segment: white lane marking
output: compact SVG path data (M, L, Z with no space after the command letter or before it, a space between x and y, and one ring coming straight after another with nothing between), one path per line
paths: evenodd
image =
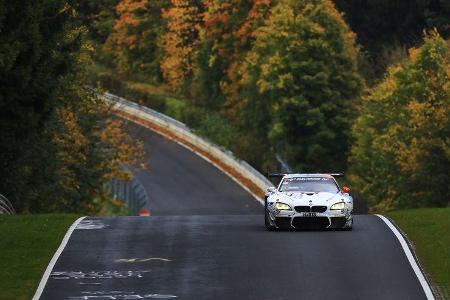
M69 271L53 272L49 275L56 280L60 280L77 279L75 280L84 279L115 279L138 278L143 278L144 274L150 272L148 269L143 271L90 271L86 272L80 271Z
M80 300L101 299L105 299L116 300L123 299L121 300L128 299L166 299L179 298L175 295L161 294L138 294L134 292L114 291L92 291L94 292L86 291L81 292L82 296L69 297L69 299L74 300Z
M99 229L103 229L108 227L108 225L105 225L101 220L97 220L93 219L95 220L83 220L79 223L75 229L80 230L88 230Z
M416 260L409 247L404 237L398 230L391 222L390 220L385 217L381 215L376 214L376 216L382 219L387 225L395 235L399 241L405 254L422 287L427 298L428 299L434 300L435 298L429 285L416 261Z
M138 263L152 261L154 260L159 261L169 262L173 261L171 259L156 257L153 257L149 258L132 258L118 259L113 262L120 263Z
M44 273L37 289L32 299L33 300L38 300L41 296L43 291L52 271L52 270L61 254L66 246L73 232L78 225L85 217L81 217L75 221L68 230L65 235L59 247L56 251L46 269Z

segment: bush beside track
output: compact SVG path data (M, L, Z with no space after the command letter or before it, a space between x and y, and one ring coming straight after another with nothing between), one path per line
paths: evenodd
M450 299L450 207L448 208L430 208L414 209L393 211L386 214L395 221L400 228L404 231L412 243L419 258L423 266L435 285L440 291L444 295L445 299Z
M28 300L32 298L38 285L44 271L70 225L79 217L78 215L56 214L50 214L46 215L32 215L0 216L0 239L1 243L0 252L0 300Z

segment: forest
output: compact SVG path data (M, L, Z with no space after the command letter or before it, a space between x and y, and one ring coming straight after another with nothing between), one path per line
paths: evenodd
M450 0L77 0L27 0L19 2L0 1L0 160L3 175L0 184L0 192L12 200L18 211L27 212L53 211L94 213L122 209L105 191L105 184L113 178L126 178L132 175L122 170L121 165L142 166L143 147L130 138L122 121L108 117L108 109L88 87L111 92L169 115L189 125L197 133L230 150L262 172L276 169L280 159L297 172L344 172L354 194L367 202L371 211L387 211L400 208L427 207L444 207L450 204L450 22Z

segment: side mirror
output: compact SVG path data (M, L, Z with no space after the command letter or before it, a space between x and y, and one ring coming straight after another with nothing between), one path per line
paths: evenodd
M268 189L267 187L267 192L270 193L274 193L278 190L274 187L269 187Z
M350 193L350 188L346 186L342 187L342 191L341 189L342 193L348 193L346 194Z

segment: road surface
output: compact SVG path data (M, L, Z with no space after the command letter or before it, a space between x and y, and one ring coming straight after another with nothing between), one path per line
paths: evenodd
M78 225L52 271L41 299L95 299L255 299L259 300L292 299L425 299L425 295L397 239L381 219L370 215L356 215L354 230L350 232L338 231L300 231L266 232L263 225L263 211L261 205L232 180L200 158L176 144L138 127L133 127L135 135L141 137L149 150L150 170L137 174L151 196L152 217L87 218Z

